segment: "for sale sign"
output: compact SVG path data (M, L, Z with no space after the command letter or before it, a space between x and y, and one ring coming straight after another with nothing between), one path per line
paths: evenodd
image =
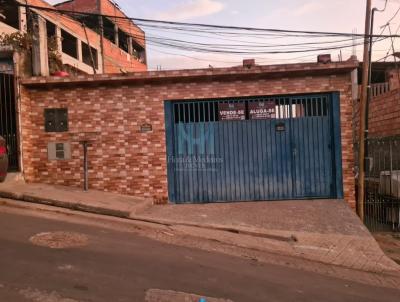
M219 116L219 120L222 121L243 120L247 119L246 118L246 108L244 103L220 103L218 104Z
M249 119L254 120L275 118L275 102L273 101L256 101L254 102L249 102Z

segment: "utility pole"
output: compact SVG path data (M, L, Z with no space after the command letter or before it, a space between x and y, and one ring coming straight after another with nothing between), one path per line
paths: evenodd
M101 52L102 68L102 72L103 74L105 69L104 46L104 28L102 12L101 0L97 0L97 3L98 17L100 37L100 48Z
M96 68L94 58L92 51L91 45L89 40L86 28L86 25L82 22L81 24L84 30L85 35L87 42L87 43L89 50L90 58L93 71L93 74L96 74Z
M357 211L360 218L364 223L364 210L365 188L365 165L366 123L367 104L368 90L369 64L369 45L371 29L371 0L367 0L366 7L365 30L363 60L362 85L361 89L360 102L360 112L359 135L359 144L358 161L359 165L358 186L358 190Z

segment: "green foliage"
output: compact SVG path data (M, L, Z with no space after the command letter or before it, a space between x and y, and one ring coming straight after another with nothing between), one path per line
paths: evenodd
M52 73L56 71L63 70L63 66L61 56L58 50L58 40L56 36L52 36L54 37L49 37L47 41L48 49L48 55L49 67L50 73Z
M32 45L32 37L30 34L21 32L15 32L10 34L4 33L0 33L0 46L10 46L17 51L21 52L22 51L28 51L31 49Z
M0 46L8 46L12 47L16 51L22 53L29 54L32 48L33 38L31 34L20 32L15 32L10 34L4 33L0 33ZM47 41L49 66L50 72L58 71L63 69L63 65L62 63L61 56L58 50L58 45L57 36L52 36L54 37L49 37Z

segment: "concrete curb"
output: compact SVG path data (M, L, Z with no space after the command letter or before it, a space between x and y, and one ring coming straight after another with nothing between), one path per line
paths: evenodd
M241 228L222 226L224 225L205 224L191 223L179 221L175 221L163 219L155 219L146 217L144 216L132 215L128 218L130 219L145 222L161 224L167 226L181 226L194 227L212 230L222 231L231 233L244 235L275 240L286 242L297 242L297 238L293 235L289 236L285 236L268 233L266 232L249 230Z
M285 242L297 242L297 239L294 235L290 236L282 236L261 231L257 231L234 227L229 227L222 225L192 223L162 219L150 218L145 216L135 215L133 212L110 209L82 204L78 203L74 203L52 199L39 197L34 195L5 191L0 191L0 197L10 199L33 203L53 206L90 213L128 219L138 221L152 223L167 226L185 226L226 232L274 240Z
M223 225L190 223L182 221L174 221L166 219L160 219L137 215L133 212L108 209L100 207L91 206L45 198L41 198L30 194L17 193L8 191L0 191L0 197L18 202L21 202L20 207L24 207L23 203L32 204L52 206L69 210L73 210L84 213L96 214L111 217L121 218L131 222L146 223L168 227L175 227L180 226L196 228L199 230L205 230L223 232L233 234L249 236L255 238L263 238L276 241L276 244L285 244L294 247L298 239L293 235L284 236L258 230L252 230L241 228L230 227ZM350 269L362 272L384 274L385 276L398 278L398 271L389 270L379 271L366 269L354 268L339 264L331 264L346 269ZM329 263L320 259L314 259L297 255L282 253L288 257L310 261L326 265L329 265ZM266 249L258 247L250 247L251 250L281 255L281 252L274 251L270 249ZM232 246L236 246L242 248L247 248L237 242L233 242L228 239L227 241L223 240L221 242ZM214 238L196 234L201 238ZM245 240L239 237L235 240ZM6 201L4 204L8 204Z
M17 193L5 191L0 191L0 197L5 198L23 201L31 203L41 204L54 206L69 209L91 213L104 215L117 217L122 218L129 218L131 212L111 209L101 208L103 207L98 207L77 203L72 203L58 200L39 197L34 195Z
M326 263L318 260L305 258L300 256L284 254L276 251L255 249L251 248L252 251L262 252L266 252L270 255L285 257L284 261L279 263L262 260L259 260L262 262L271 263L279 265L288 266L297 269L303 269L306 271L311 271L341 278L346 275L349 270L359 275L362 279L362 282L359 278L347 280L354 280L367 284L372 284L376 286L384 286L390 288L399 289L400 287L399 274L392 271L385 271L379 272L359 269L355 269L340 265ZM25 202L22 200L11 198L5 198L0 201L0 206L8 206L13 208L22 209L35 210L39 212L43 210L49 213L71 213L69 212L63 212L63 209L67 211L73 211L73 210L62 208L56 209L57 208L50 209L45 207L46 205L37 203ZM322 265L325 269L324 273L318 270L310 269L310 267L316 265ZM244 248L242 245L229 242L219 241L222 243L234 247ZM168 224L162 223L164 224L147 222L149 225L153 224L157 231L161 229L155 225L168 227ZM76 214L80 217L89 217L84 214L93 214L86 211L78 211ZM123 223L139 223L143 222L133 219L125 219L120 222L126 221ZM225 253L239 257L243 257L243 254L232 254L223 250L222 253ZM298 263L307 263L300 267L291 265L294 263ZM114 217L102 215L106 219L112 219ZM209 239L208 236L200 236L201 239ZM192 245L182 245L185 246L192 247ZM251 259L257 259L257 257L251 257ZM138 229L142 229L142 225L141 225ZM94 223L98 223L97 219Z

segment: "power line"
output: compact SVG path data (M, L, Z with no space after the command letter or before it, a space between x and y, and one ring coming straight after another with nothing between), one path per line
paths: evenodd
M225 30L225 29L245 31L256 32L288 33L299 34L315 35L336 36L347 36L351 37L353 36L364 37L370 35L361 34L334 32L314 31L294 30L267 28L243 27L231 26L194 23L167 21L149 19L117 16L84 12L57 9L33 5L29 5L18 3L19 6L27 8L48 11L56 13L73 14L77 14L98 17L100 16L115 19L137 21L160 24L167 24L172 25L185 26L189 28L194 27L212 29L220 29ZM392 36L381 36L387 38ZM373 35L374 38L379 36ZM400 37L396 35L395 37Z
M387 50L387 51L385 56L377 60L377 62L379 62L383 60L385 62L388 57L392 56L392 54L390 54L391 49L393 49L393 54L394 52L394 42L392 38L391 40L391 44ZM384 27L384 30L387 27L389 27L389 32L391 31L390 28L390 23L397 15L400 11L400 6L397 11L395 13L383 27ZM400 23L395 32L395 36L396 36L400 29Z
M280 48L285 47L290 47L295 46L300 47L305 46L310 47L305 50L321 50L321 48L311 47L307 45L316 45L337 43L337 41L313 43L305 43L283 44L274 44L270 45L258 44L251 45L235 44L223 44L203 43L174 39L167 38L154 36L147 36L146 40L156 42L167 42L172 44L176 46L184 46L182 47L190 46L194 46L194 47L210 49L210 48L221 49L233 49L237 50L240 49L247 50L268 49L276 47ZM353 44L340 44L333 47L334 48L343 48L353 46Z
M139 22L135 22L135 24L145 27L159 29L167 29L177 31L197 32L210 34L230 36L239 36L260 37L264 38L265 36L282 37L288 37L311 38L332 37L343 36L350 37L350 34L344 33L340 34L336 33L328 33L313 32L309 33L305 32L292 33L291 31L281 30L276 30L280 32L276 32L272 29L261 29L265 32L255 32L248 30L242 30L238 27L235 29L241 30L236 32L223 30L224 31L216 31L213 28L209 29L186 27L168 26L164 25L143 23ZM358 35L358 38L363 38L363 35ZM354 34L351 34L351 38L355 36Z
M231 64L240 64L242 60L238 59L234 61L227 61L207 58L200 58L183 54L179 53L168 52L161 50L156 46L151 46L152 50L159 53L177 56L181 56L189 58L195 60L209 62L213 62ZM261 57L252 57L258 61L256 62L275 61L289 61L301 59L309 57L315 57L315 55L313 54L307 54L309 55L298 56L291 58L283 58L277 59Z
M366 36L364 34L311 31L272 29L245 27L226 26L192 23L175 22L107 15L67 10L63 10L45 7L30 5L19 5L33 9L41 10L72 17L77 19L81 22L85 22L84 18L95 17L95 21L100 17L111 18L118 26L129 22L128 27L133 25L130 21L135 21L136 25L140 25L151 30L157 30L158 35L145 34L147 35L133 34L131 30L129 34L139 42L164 49L178 50L182 52L224 54L235 56L236 55L252 55L277 54L287 54L310 53L323 51L344 49L358 45L362 45L364 42L355 43ZM264 40L268 37L272 39L286 38L299 39L307 38L310 39L321 39L318 41L313 40L308 42L279 44L274 44L262 43L251 41L243 41L242 38L259 38ZM217 43L205 43L180 39L176 39L159 35L160 31L173 31L183 35L197 36L209 39L214 39L220 41ZM383 30L379 35L375 35L375 42L381 41L393 36L383 35ZM196 60L207 60L184 54L176 54L164 51L165 54L178 55ZM233 42L238 42L241 44L227 43L223 44L220 40L225 40ZM233 40L225 37L240 37L242 40ZM226 61L220 61L220 63L229 63ZM354 43L345 43L350 41L354 41ZM335 40L325 40L336 38ZM207 61L217 61L208 59ZM336 37L342 37L340 40ZM113 26L110 30L114 30ZM294 60L294 58L287 60Z
M384 26L387 27L389 27L389 34L391 30L390 27L390 22L396 17L400 10L400 6L397 11L395 13L388 21ZM387 51L386 56L385 56L377 61L379 61L383 60L386 61L386 60L390 55L389 56L390 50L392 47L394 53L393 39L391 39L391 41L392 45L390 45ZM400 23L399 25L395 32L395 34L396 36L400 28Z
M153 36L148 36L145 39L143 36L133 35L137 40L151 44L188 51L197 52L219 53L238 54L281 54L296 53L320 51L342 49L342 48L353 47L353 44L346 44L336 45L329 47L309 47L308 45L318 45L338 43L345 40L300 43L267 45L263 44L242 45L234 44L230 45L226 44L219 44L203 43ZM39 7L39 9L43 9L49 11L60 14L72 14L96 16L106 16L97 14L61 10ZM279 46L279 50L275 49L263 50L267 48L275 48ZM123 18L124 21L130 18L126 17L117 17L118 18ZM298 47L288 49L286 48L294 46ZM37 6L28 6L32 8L37 8ZM284 46L287 50L281 50ZM381 39L386 38L381 35ZM309 48L303 48L307 45Z
M355 46L352 44L346 44L336 45L329 47L320 47L304 48L300 49L296 48L292 48L284 50L280 50L284 47L287 48L292 46L303 47L307 45L312 45L331 44L346 40L300 43L287 44L269 45L262 44L244 45L232 44L234 45L224 44L201 43L190 41L188 41L148 35L146 39L143 36L131 35L140 41L155 45L195 52L221 53L236 54L280 54L297 53L319 51L340 49ZM279 46L279 50L274 49L266 51L264 48L273 48ZM56 13L62 13L62 10L55 10ZM380 40L385 39L381 34ZM73 13L77 15L77 12Z
M220 41L241 42L239 43L249 44L253 45L255 43L254 39L260 39L264 42L266 40L273 39L275 40L283 38L293 37L294 36L283 35L281 34L277 35L273 35L269 34L267 37L266 35L260 36L251 36L252 40L250 41L246 40L247 37L241 36L242 40L227 38L219 33L213 32L199 32L201 33L186 32L182 30L175 33L176 35L180 35L194 37L213 39ZM314 42L302 43L303 44L325 44L338 42L351 41L355 38L346 38L346 39L331 41ZM170 33L174 28L169 29L161 26L157 27L157 34L165 32ZM214 34L217 37L213 37ZM361 39L360 37L355 39ZM264 44L267 45L272 45L270 44ZM150 31L152 28L150 26ZM306 37L305 35L301 37ZM316 36L312 38L317 38ZM333 37L328 37L331 38Z
M396 56L393 56L394 60L395 67L397 71L398 80L400 83L400 73L398 64L396 58ZM391 39L391 43L393 54L395 54L394 41L392 37ZM389 33L391 33L390 24L389 26Z
M231 47L227 44L225 49L218 46L214 46L211 44L190 42L171 39L167 39L154 37L149 37L145 38L133 35L133 37L151 44L189 51L216 53L241 54L282 54L297 53L310 52L341 49L344 48L353 47L355 44L350 44L328 47L301 49L277 50L268 50L268 51L253 49L239 49L239 51L237 47ZM376 39L375 41L381 41L387 39L383 35L380 39ZM361 45L364 43L359 43L355 45Z
M397 15L400 11L400 6L393 16L389 19L387 23L390 23Z

